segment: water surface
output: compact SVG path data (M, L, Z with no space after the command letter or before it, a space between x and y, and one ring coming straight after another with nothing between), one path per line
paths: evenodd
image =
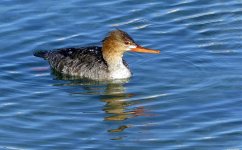
M91 0L30 1L5 0L1 2L0 17L0 43L1 47L0 64L0 149L12 150L17 149L118 149L211 149L226 150L231 149L238 150L242 149L242 90L242 49L242 2L237 0L225 1L174 0L152 1L141 0L134 2L122 0L112 2ZM161 55L126 53L125 58L133 72L133 76L128 80L116 82L95 82L62 78L51 71L47 62L32 55L33 51L39 49L50 49L95 45L99 45L106 33L116 28L125 30L140 44L147 47L161 50Z

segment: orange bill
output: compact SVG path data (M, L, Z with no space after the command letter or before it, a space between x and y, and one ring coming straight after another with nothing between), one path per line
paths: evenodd
M132 48L131 51L136 52L147 53L158 54L161 52L158 50L154 50L146 48L139 46L135 47L137 48Z

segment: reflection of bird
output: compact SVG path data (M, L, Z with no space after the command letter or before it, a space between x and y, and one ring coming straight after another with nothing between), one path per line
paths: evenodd
M148 53L159 53L160 51L144 48L135 43L133 39L126 33L120 30L115 30L110 32L108 36L104 38L102 47L95 46L82 48L74 48L58 49L54 51L37 51L33 54L38 57L41 57L47 60L52 68L61 73L66 75L77 76L97 80L121 79L130 77L131 73L126 62L122 58L124 53L127 51L141 52Z
M135 96L134 94L126 92L124 84L128 83L128 79L119 80L105 81L83 80L72 80L72 78L64 77L66 78L57 77L57 79L65 80L69 80L66 82L58 84L54 84L54 86L68 86L70 90L67 91L72 95L81 95L81 96L86 94L90 95L94 95L101 101L105 103L104 107L103 105L103 110L105 113L104 121L108 121L117 122L118 126L114 127L109 127L108 132L113 132L117 133L118 132L122 132L128 128L132 127L132 124L124 124L123 120L131 119L140 116L147 116L145 109L141 106L137 107L134 106L137 102L130 101L129 99ZM118 140L123 138L121 137L114 137L116 138L112 138L112 140ZM80 89L83 87L84 91Z
M106 104L104 108L104 110L107 114L111 114L109 116L105 117L105 120L110 121L119 121L135 117L140 116L145 116L144 107L140 107L136 108L133 110L127 111L127 107L131 105L133 105L133 103L125 100L134 96L134 94L129 93L125 93L125 92L124 88L122 84L109 84L106 89L105 92L105 96L102 97L102 101L106 102Z
M105 117L105 120L112 121L119 121L127 119L131 117L130 115L126 110L129 105L133 105L129 102L124 100L126 99L134 96L133 94L125 93L125 89L123 85L121 84L108 84L105 90L105 95L100 99L105 102L106 102L106 104L103 110L109 115Z

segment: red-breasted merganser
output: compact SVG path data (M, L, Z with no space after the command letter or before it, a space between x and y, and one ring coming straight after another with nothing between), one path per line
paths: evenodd
M142 47L135 43L135 42L126 32L119 30L115 30L107 34L109 35L103 39L102 47L95 46L78 48L68 48L58 49L51 51L37 51L33 54L38 57L41 57L47 60L52 68L57 71L65 75L75 76L85 78L96 80L103 80L122 79L131 77L131 72L128 67L127 63L123 59L123 54L128 51L159 54L161 51L149 49Z

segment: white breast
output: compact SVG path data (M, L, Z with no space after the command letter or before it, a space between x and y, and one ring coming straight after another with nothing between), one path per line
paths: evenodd
M122 79L131 77L131 73L129 69L122 63L117 65L116 64L115 68L112 69L112 71L110 71L110 77L113 79Z

